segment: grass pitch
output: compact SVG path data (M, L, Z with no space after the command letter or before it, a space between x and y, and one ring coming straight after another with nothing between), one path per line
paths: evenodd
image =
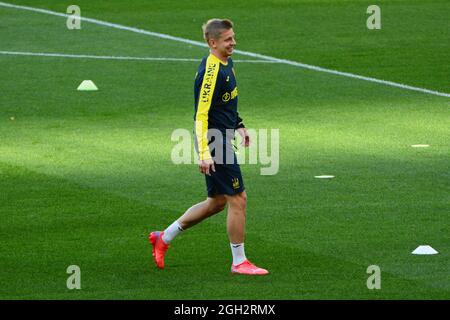
M262 278L232 276L229 272L231 259L223 212L177 237L166 257L166 271L155 270L147 237L149 231L164 228L194 203L205 198L204 180L198 173L195 165L174 165L171 161L171 132L178 128L192 129L193 103L193 79L199 62L99 60L0 55L0 240L0 299L450 299L450 225L449 98L431 95L285 65L241 62L235 65L239 89L239 110L248 128L280 129L280 171L275 176L260 176L260 166L242 165L248 196L246 256L272 273ZM202 1L132 2L79 0L83 16L201 41L201 23L214 16L234 19L239 49L449 93L449 67L448 14L450 7L447 1L382 1L382 30L370 31L365 27L367 2L354 1L229 1L210 8ZM11 51L146 57L198 58L207 54L207 49L83 22L81 30L68 30L64 18L0 6L0 51ZM71 1L8 1L65 13ZM81 290L67 290L67 266L78 265L81 269ZM381 290L367 290L367 266L378 265L381 270ZM430 244L441 253L435 256L414 256L409 253L420 244ZM85 79L93 80L101 90L94 92L77 92L76 87ZM331 180L313 179L322 173L337 176ZM412 144L431 144L427 149L410 148ZM236 54L235 59L250 59Z

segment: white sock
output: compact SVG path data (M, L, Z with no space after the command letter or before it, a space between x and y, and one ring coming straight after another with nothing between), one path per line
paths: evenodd
M173 222L168 228L164 230L164 233L162 238L165 243L168 244L177 236L183 231L183 230L178 222L178 221Z
M236 244L230 243L233 259L233 265L237 265L240 264L246 260L247 260L246 255L245 257L244 243L238 244Z

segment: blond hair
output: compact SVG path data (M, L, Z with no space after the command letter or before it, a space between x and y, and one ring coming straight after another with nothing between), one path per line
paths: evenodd
M228 30L232 28L233 28L233 23L231 20L227 19L210 19L202 26L204 39L207 43L210 39L219 39L221 34L223 30Z

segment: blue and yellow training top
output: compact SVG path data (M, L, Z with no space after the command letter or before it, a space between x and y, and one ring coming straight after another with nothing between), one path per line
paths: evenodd
M195 113L194 117L195 125L195 132L198 145L199 158L202 160L211 159L208 143L207 129L217 129L221 131L225 134L226 129L236 129L244 126L237 110L238 94L237 85L233 66L233 62L231 58L225 63L211 53L209 56L204 58L199 66L194 85L195 107Z

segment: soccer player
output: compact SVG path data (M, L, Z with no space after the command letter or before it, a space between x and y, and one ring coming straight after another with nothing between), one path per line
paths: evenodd
M170 244L180 233L207 218L223 210L228 203L227 229L232 255L231 272L239 274L260 275L268 274L267 270L257 267L246 258L244 247L246 212L246 204L247 198L240 168L233 150L232 139L228 133L237 130L242 138L242 144L247 148L250 143L250 138L237 110L238 95L233 63L231 57L236 44L233 23L227 19L210 19L203 27L204 38L210 49L210 54L202 60L197 73L194 86L195 106L195 144L199 157L199 171L205 175L207 190L207 199L189 208L185 213L162 232L156 231L150 233L149 238L152 245L152 254L157 267L163 270L164 266L164 258Z

